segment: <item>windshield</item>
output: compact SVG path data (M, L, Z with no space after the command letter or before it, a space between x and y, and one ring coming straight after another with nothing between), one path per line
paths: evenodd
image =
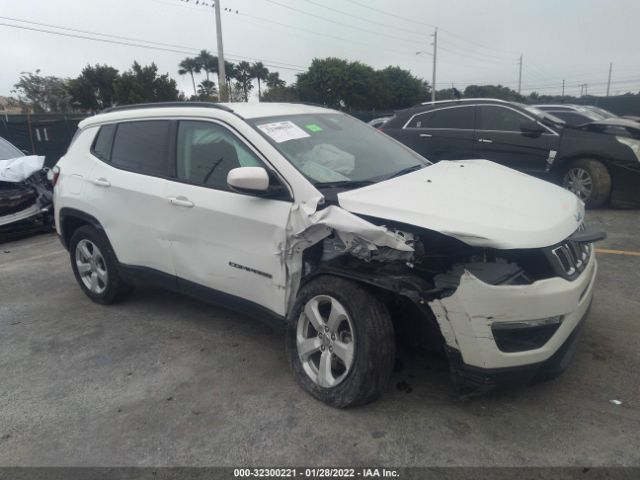
M600 116L604 120L612 118L617 118L617 115L614 114L606 110L602 109L598 107L585 107L585 108L594 113Z
M24 156L23 152L22 152L10 143L4 139L0 137L0 160L5 160L14 158Z
M321 114L302 114L253 119L248 122L317 187L328 186L339 184L346 187L377 182L430 165L427 160L373 128L358 120L343 114Z

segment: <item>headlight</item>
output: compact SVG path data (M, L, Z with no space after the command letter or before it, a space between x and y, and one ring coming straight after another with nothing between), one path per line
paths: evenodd
M627 137L616 136L617 141L627 146L632 150L638 161L640 161L640 140Z

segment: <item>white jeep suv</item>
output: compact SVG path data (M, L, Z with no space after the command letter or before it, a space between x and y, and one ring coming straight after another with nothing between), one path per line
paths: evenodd
M394 364L396 340L402 336L414 344L437 345L449 358L454 384L484 390L505 382L524 383L559 373L568 362L591 301L597 266L591 243L604 236L583 228L584 205L576 196L556 186L484 160L444 161L433 165L409 149L370 126L337 111L298 104L230 104L174 103L118 107L83 121L69 149L54 170L57 233L70 253L72 269L81 288L94 302L108 304L123 300L137 284L155 284L243 311L285 326L287 351L296 381L308 392L332 406L343 407L371 402L386 388Z

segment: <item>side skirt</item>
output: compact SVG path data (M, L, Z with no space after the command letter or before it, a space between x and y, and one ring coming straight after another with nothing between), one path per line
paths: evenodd
M118 269L121 276L126 282L139 286L154 286L186 295L195 299L244 314L259 320L277 330L284 330L286 323L284 317L254 302L177 277L151 268L121 264L120 263Z

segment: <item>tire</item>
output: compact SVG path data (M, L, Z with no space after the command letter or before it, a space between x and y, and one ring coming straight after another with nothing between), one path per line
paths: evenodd
M612 185L611 177L608 170L604 164L597 160L591 159L578 159L570 164L563 172L561 180L562 186L576 194L590 208L598 208L604 205L608 200L610 196Z
M378 398L387 386L395 362L395 343L393 326L386 306L357 283L338 277L322 276L311 281L300 290L287 326L286 350L295 379L300 386L314 397L333 407L343 408L366 404ZM315 327L311 317L315 317L315 322L321 329ZM300 343L305 338L306 344Z
M134 288L122 280L118 271L116 257L104 235L91 226L84 226L77 229L72 235L69 246L70 258L73 271L77 281L84 293L94 302L105 305L117 303L127 297Z

